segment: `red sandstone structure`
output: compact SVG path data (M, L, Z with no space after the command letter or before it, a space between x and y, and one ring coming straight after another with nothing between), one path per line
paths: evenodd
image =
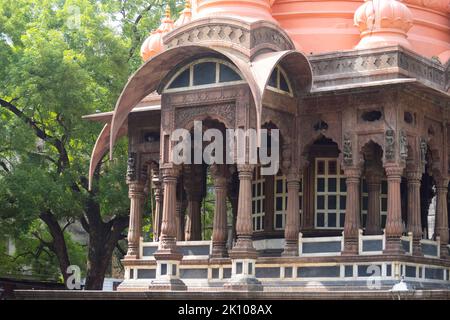
M168 10L161 25L142 45L141 53L145 62L126 84L113 112L90 115L85 118L105 124L92 153L90 175L120 137L128 136L129 154L127 176L131 204L125 279L118 289L123 291L174 290L241 290L245 291L300 290L315 285L346 288L366 286L368 277L377 280L382 288L390 287L402 278L415 288L448 288L450 284L448 187L450 168L450 0L317 0L198 0L188 4L177 21L173 21ZM175 165L172 160L171 132L180 128L191 130L196 120L202 120L204 126L222 131L235 128L280 129L281 159L278 175L261 176L258 165L247 163L236 165ZM215 204L212 239L202 239L201 203L206 195L206 175L211 175L214 184ZM143 205L152 194L156 202L153 214L153 242L145 242L141 236ZM435 229L428 233L428 209L435 196Z

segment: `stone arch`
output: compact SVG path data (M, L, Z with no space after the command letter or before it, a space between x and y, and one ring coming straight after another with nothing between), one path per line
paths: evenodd
M374 145L380 148L381 150L381 154L382 158L381 158L383 161L383 156L385 151L384 148L385 148L384 143L384 139L383 135L379 134L379 135L358 136L358 150L357 159L359 163L365 162L364 155L364 150L367 146Z
M234 123L233 123L223 115L216 113L209 113L207 114L200 114L191 116L191 117L186 119L180 123L180 127L187 130L191 130L194 126L194 122L197 121L202 121L202 122L208 119L215 120L221 123L225 126L226 129L233 129L234 127Z
M306 139L306 143L303 143L300 152L300 156L302 156L307 157L308 155L309 150L312 145L318 141L323 138L332 140L337 145L339 152L341 158L342 152L342 145L340 141L340 140L334 138L337 138L331 135L326 135L326 134L322 132L318 132L311 135L307 141Z

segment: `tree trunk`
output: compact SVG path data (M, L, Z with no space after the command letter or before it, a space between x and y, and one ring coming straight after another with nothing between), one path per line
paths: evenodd
M89 225L89 247L87 263L87 274L86 278L85 289L90 290L102 290L105 275L111 263L113 252L116 245L123 237L122 233L128 225L128 217L117 217L107 223L102 222L99 224Z
M67 280L69 276L67 273L67 269L70 265L70 260L68 254L67 248L64 237L64 232L60 226L54 215L48 212L44 212L40 214L40 218L45 222L53 239L52 243L48 245L50 249L57 257L61 274L63 275L64 283L67 284Z

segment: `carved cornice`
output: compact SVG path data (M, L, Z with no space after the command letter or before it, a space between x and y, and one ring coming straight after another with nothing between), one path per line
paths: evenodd
M430 59L425 58L399 46L392 46L383 48L360 50L344 51L332 53L314 55L309 58L311 63L314 79L314 85L313 92L318 90L325 91L324 89L334 90L337 86L356 84L370 83L375 81L403 79L407 78L416 79L426 86L443 91L449 87L449 71L448 66L444 66Z
M240 52L249 58L258 52L266 48L272 51L281 51L295 49L295 46L285 31L280 28L275 24L267 21L257 21L253 23L248 23L237 19L229 18L204 18L202 19L197 19L181 27L176 29L164 37L164 43L167 48L191 44L207 44L213 46L228 48L232 48Z
M217 89L187 91L180 93L165 94L165 98L164 105L168 105L176 107L182 107L187 106L191 107L197 105L201 105L234 101L239 97L243 97L247 95L248 90L245 86L239 85L241 86L236 86L224 87Z

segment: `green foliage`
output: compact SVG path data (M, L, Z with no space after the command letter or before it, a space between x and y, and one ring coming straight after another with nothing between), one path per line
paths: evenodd
M94 185L94 193L88 192L86 183L90 154L102 125L81 120L82 115L111 110L130 74L142 64L139 55L140 45L149 32L158 26L166 1L156 0L119 1L115 0L1 0L0 5L0 98L16 107L15 111L0 105L0 231L3 237L12 237L16 242L16 252L14 256L0 255L0 275L27 267L34 274L44 274L53 277L58 273L58 264L54 254L47 250L39 250L43 241L52 241L45 224L38 217L43 212L49 212L57 218L62 227L67 221L80 220L86 213L87 204L92 198L98 205L105 221L112 217L127 215L129 203L124 178L125 173L127 143L123 140L115 150L115 161L103 163L100 178ZM65 230L65 240L71 262L82 267L86 265L86 248L75 242ZM169 1L173 12L180 12L183 1Z

